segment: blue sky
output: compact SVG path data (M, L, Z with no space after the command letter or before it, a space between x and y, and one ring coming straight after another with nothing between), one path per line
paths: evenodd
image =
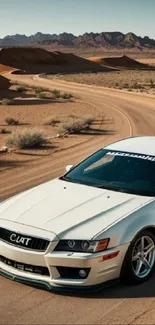
M124 32L122 33L132 32L140 36L148 36L155 39L155 0L73 0L0 0L0 37L3 37L9 34L16 34L16 33L29 35L41 31L39 32L54 34L52 33L70 32L76 35L82 34L86 32L119 31Z

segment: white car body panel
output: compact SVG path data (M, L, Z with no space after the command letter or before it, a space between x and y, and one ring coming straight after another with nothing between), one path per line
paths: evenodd
M26 225L30 226L54 233L61 239L91 239L102 230L106 229L119 220L133 211L148 203L152 198L123 193L95 188L67 182L56 179L47 184L47 190L45 184L38 187L32 191L25 192L25 195L20 196L13 198L7 202L7 207L4 209L5 204L0 206L0 219L15 222L22 225ZM17 211L13 215L12 211Z
M0 254L8 259L27 264L46 267L48 268L50 275L44 276L23 272L19 269L15 269L7 265L0 261L0 273L5 274L9 273L15 278L25 277L27 280L40 281L50 287L55 286L63 286L67 285L82 286L94 285L119 277L123 261L128 248L131 242L138 232L148 227L155 228L155 198L102 189L94 187L67 182L63 180L56 179L19 194L5 201L0 204L0 227L7 229L20 234L49 240L50 244L44 252L31 251L0 240ZM102 261L103 257L107 254L107 250L95 254L89 253L80 253L56 252L54 249L60 240L99 240L109 238L108 254L119 252L118 256L110 260ZM155 137L139 137L120 141L109 145L105 149L136 153L150 155L155 155ZM87 279L62 279L57 269L58 266L68 267L91 268L90 274Z

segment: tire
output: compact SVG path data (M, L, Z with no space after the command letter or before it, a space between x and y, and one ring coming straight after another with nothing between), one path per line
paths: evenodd
M152 232L145 230L144 230L135 237L131 243L128 249L125 257L123 263L120 276L120 279L123 284L138 284L142 283L151 277L152 274L154 269L155 261L155 236Z

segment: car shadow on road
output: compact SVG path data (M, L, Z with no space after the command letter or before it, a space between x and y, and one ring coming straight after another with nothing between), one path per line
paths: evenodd
M121 284L119 280L117 280L112 284L105 284L105 287L104 285L97 291L88 292L84 291L78 292L72 291L74 292L64 292L58 293L56 294L63 295L73 297L78 297L90 299L109 299L136 298L144 298L155 297L155 274L151 279L147 281L142 284L130 286Z
M91 298L97 298L101 299L102 298L110 299L129 298L140 298L155 297L155 276L154 276L149 280L147 281L142 284L129 286L125 285L123 285L119 282L98 292L94 295L92 294L88 296Z
M155 274L151 279L147 281L142 284L136 285L125 285L121 284L119 280L114 281L113 283L107 284L102 285L98 290L92 290L88 292L88 291L84 289L79 292L75 289L71 289L71 288L68 290L64 288L60 290L58 289L51 289L51 293L58 295L70 297L76 298L74 297L89 299L121 299L142 298L148 298L155 297ZM24 285L35 288L37 290L43 290L49 292L49 290L44 286L38 285L22 284Z

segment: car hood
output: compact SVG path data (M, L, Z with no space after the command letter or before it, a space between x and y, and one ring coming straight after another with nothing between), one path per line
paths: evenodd
M63 181L58 179L56 179L19 194L5 201L0 204L0 219L37 228L57 234L58 238L75 239L91 239L102 230L106 229L116 222L136 209L146 204L150 201L151 198L102 189Z

